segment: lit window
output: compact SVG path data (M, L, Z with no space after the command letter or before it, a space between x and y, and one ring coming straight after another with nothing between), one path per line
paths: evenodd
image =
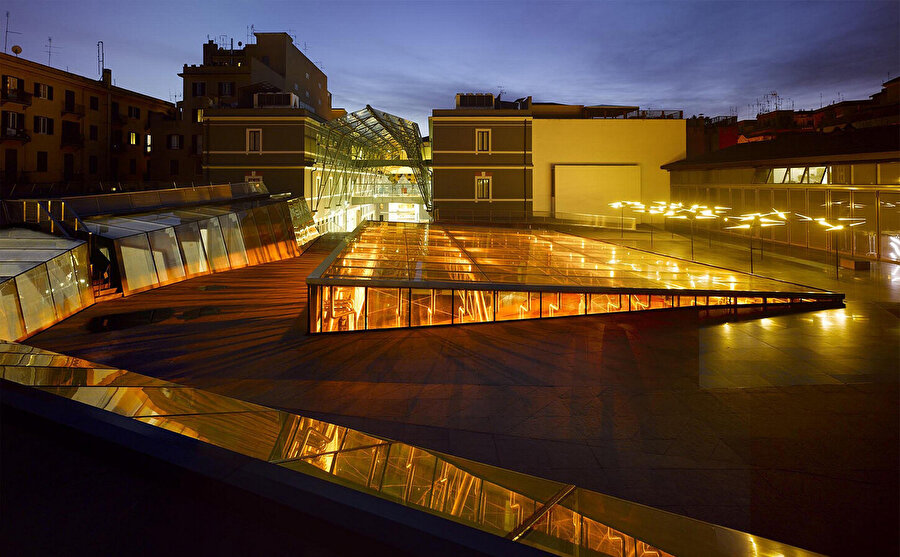
M788 172L788 168L774 168L772 172L769 177L769 183L784 183Z
M195 112L195 120L198 124L203 122L203 109L196 109Z
M491 195L491 177L476 177L476 199L490 199Z
M138 143L138 134L135 132L129 132L129 144L132 145L137 145Z
M491 130L476 130L476 152L490 153L491 149Z
M246 132L246 151L251 152L262 153L261 144L261 140L262 130L258 129L248 129Z
M787 174L787 179L783 181L786 183L802 183L805 171L805 167L794 168L790 168Z
M808 183L816 184L827 183L826 172L827 167L824 166L820 167L809 167L808 172ZM825 180L823 183L823 179Z
M148 134L145 137L145 152L150 154L151 150L151 136L152 135Z

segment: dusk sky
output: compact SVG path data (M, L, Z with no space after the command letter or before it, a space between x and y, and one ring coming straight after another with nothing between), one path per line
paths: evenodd
M296 36L296 44L327 73L335 106L355 110L368 104L418 122L427 135L427 118L433 108L451 108L455 92L499 92L510 99L531 95L533 100L583 104L616 104L684 110L686 114L721 115L735 112L743 119L756 114L755 101L774 90L784 99L784 108L813 109L836 100L866 98L879 90L881 83L900 74L900 2L636 2L252 2L142 2L7 0L0 15L10 12L8 47L22 45L24 58L47 64L47 37L53 37L52 66L97 78L97 40L104 41L106 61L117 85L165 99L181 92L179 73L184 63L200 64L202 42L222 34L244 42L251 24L259 31L288 31Z

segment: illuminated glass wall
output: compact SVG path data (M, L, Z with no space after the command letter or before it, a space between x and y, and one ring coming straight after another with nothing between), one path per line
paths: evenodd
M19 231L12 229L4 231L0 238L0 339L9 340L23 339L56 323L94 303L90 273L88 247L84 242L68 240L27 230ZM70 249L51 249L51 246L64 246ZM20 231L24 236L17 237Z
M840 303L842 295L827 295L820 297L800 297L795 295L765 296L703 295L673 295L606 293L589 293L453 289L382 288L359 286L317 286L309 286L310 314L310 332L318 333L462 324L642 311L684 307L761 306L808 303L831 304Z
M91 232L112 241L121 277L123 293L127 295L201 275L294 257L299 253L289 209L285 201L263 205L245 204L225 206L203 206L141 214L86 219L86 226Z

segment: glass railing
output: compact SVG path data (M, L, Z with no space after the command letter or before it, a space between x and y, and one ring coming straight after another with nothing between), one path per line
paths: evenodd
M396 503L558 555L575 555L628 557L764 555L807 556L811 553L783 544L568 485L491 466L394 441L324 421L280 411L134 373L14 343L0 341L0 377L153 426Z

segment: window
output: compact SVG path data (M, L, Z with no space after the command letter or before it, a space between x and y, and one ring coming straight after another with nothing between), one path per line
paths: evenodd
M179 165L178 160L170 160L170 175L174 176L178 174L179 170Z
M98 110L99 108L99 101L98 97L94 96L91 96L89 100L89 106L91 110Z
M98 160L97 156L93 155L89 157L89 173L94 174L98 173L97 172L98 166Z
M248 129L246 132L246 152L253 152L262 153L261 142L262 129Z
M177 150L182 148L183 140L183 135L175 134L169 134L167 137L167 144L169 149Z
M4 76L3 89L7 92L16 91L20 89L22 81L17 78L13 76Z
M192 85L192 96L194 97L205 96L206 92L206 82L193 82Z
M136 159L133 158L129 160L129 172L132 176L133 175L137 173L137 164Z
M197 123L202 123L203 119L203 109L193 109L193 116L192 120Z
M41 172L46 172L48 167L48 153L45 151L37 151L36 171Z
M192 150L193 154L198 155L202 155L202 135L198 134L192 135Z
M4 119L7 129L20 129L24 127L24 116L18 113L14 112L4 112L3 114L5 115Z
M144 146L145 153L150 153L152 148L151 145L151 136L152 135L148 134L145 137L145 148Z
M491 199L491 177L476 177L476 199Z
M53 119L48 118L43 116L34 116L34 132L37 134L52 135L54 126L53 123Z
M52 100L53 98L53 87L45 84L37 83L37 81L34 85L34 96L41 99Z
M98 139L98 127L95 125L90 125L89 130L89 139L95 141Z
M139 119L140 117L140 108L136 107L129 106L128 109L128 117L131 118Z
M491 130L476 129L476 153L489 153L491 150Z
M234 88L234 82L218 82L218 88L219 96L232 96Z

